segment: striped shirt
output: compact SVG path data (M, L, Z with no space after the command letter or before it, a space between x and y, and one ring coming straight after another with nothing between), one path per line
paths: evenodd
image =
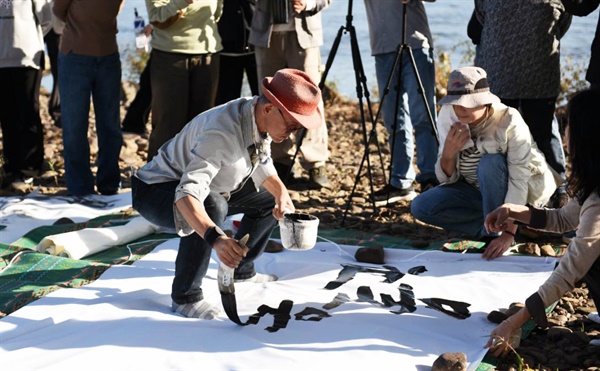
M477 169L480 161L483 155L477 148L478 147L474 146L460 152L459 165L459 169L460 173L468 183L478 188L479 188L477 173Z

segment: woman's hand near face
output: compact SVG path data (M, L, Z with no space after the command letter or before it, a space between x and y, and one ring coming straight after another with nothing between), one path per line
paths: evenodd
M470 138L470 131L459 122L454 122L451 126L445 141L444 146L442 157L453 158L457 155Z

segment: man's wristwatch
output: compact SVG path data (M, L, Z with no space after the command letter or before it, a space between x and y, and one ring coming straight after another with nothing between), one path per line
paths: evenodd
M214 226L207 229L204 235L204 240L209 244L212 248L214 244L219 238L227 236L226 235L222 229L217 226Z

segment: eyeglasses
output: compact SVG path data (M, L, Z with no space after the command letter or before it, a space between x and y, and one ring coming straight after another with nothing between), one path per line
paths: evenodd
M293 123L288 121L280 110L278 109L279 112L286 126L286 133L293 133L299 130L303 127L301 124L297 123Z

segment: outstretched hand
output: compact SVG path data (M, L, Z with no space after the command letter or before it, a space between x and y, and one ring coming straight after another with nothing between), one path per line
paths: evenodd
M513 236L509 234L502 234L490 242L485 250L482 255L482 259L483 258L487 260L491 260L497 258L501 256L511 247L514 240Z
M501 232L505 230L507 226L507 222L510 216L510 208L506 205L502 205L493 211L488 214L484 222L484 227L488 233L493 232Z
M485 346L485 348L489 348L489 354L494 357L501 358L507 355L510 351L512 349L517 346L520 339L520 335L512 325L509 320L505 320L498 325L492 332L488 341Z

